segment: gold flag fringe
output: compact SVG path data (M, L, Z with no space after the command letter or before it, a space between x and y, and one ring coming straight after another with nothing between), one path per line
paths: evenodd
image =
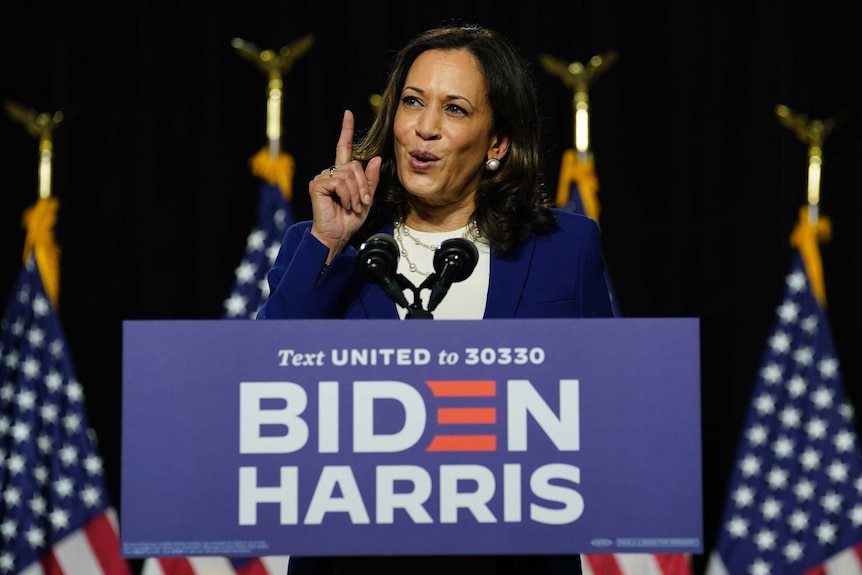
M808 206L800 208L799 219L790 236L790 244L799 250L806 268L807 274L811 282L812 292L822 308L826 309L825 283L823 273L823 269L819 246L820 241L828 242L831 237L831 222L826 217L819 217L815 223L810 222L808 216Z
M33 206L25 211L23 217L23 225L27 231L25 241L23 261L26 262L31 253L34 253L46 293L55 309L59 306L59 268L60 250L55 241L53 233L59 202L55 197L40 198Z
M276 158L271 158L267 147L263 147L260 151L253 156L249 161L251 168L253 174L273 185L277 185L281 191L283 196L286 201L292 200L292 184L295 168L295 162L292 156L284 152L280 152Z
M571 182L575 182L579 189L582 202L584 206L585 214L597 222L599 221L600 207L597 194L599 186L594 167L594 162L591 156L582 161L576 150L570 148L564 151L558 183L556 206L563 209L569 200Z

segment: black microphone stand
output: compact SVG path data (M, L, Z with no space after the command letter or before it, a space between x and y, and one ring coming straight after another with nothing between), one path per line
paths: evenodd
M417 287L402 274L398 274L397 278L400 286L404 289L410 289L413 294L413 302L407 308L405 319L433 319L432 313L423 307L420 294L423 289L430 289L436 279L436 273L432 273Z

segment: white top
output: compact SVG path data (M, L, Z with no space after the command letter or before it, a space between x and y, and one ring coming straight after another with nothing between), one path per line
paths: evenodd
M476 267L467 279L452 283L447 293L432 313L434 319L482 319L485 311L490 273L490 245L482 238L468 238L476 245L479 255ZM435 252L428 248L415 242L415 237L427 245L438 245L447 239L460 237L467 231L466 227L459 230L444 232L418 232L409 228L410 237L401 234L400 241L397 229L395 235L401 251L397 271L418 287L434 269L433 261ZM423 289L421 295L423 309L427 309L429 289ZM411 305L414 300L414 293L409 288L403 292ZM401 318L405 318L407 310L398 305L398 311ZM416 271L410 271L410 262L416 265Z

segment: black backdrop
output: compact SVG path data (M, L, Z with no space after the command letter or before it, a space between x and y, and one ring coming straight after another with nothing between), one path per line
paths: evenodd
M47 0L6 5L0 18L0 97L45 112L62 111L66 116L55 136L53 193L61 202L55 236L62 250L59 311L100 444L113 497L119 503L121 403L121 322L125 319L202 319L219 317L254 220L258 186L246 162L265 142L266 77L230 46L234 36L273 50L313 33L314 45L286 75L282 148L296 158L295 208L299 217L308 217L307 180L331 163L343 108L354 109L360 128L370 121L369 95L380 91L391 54L412 34L451 17L466 18L504 30L534 60L541 52L580 62L613 49L620 58L591 85L592 148L596 158L606 256L623 314L630 317L697 317L701 319L705 543L711 547L717 535L726 487L756 371L793 254L787 238L806 199L807 146L778 121L773 108L780 103L815 120L842 119L825 140L821 213L832 221L833 238L822 246L829 316L850 398L860 407L860 280L862 253L859 234L862 50L849 3L838 0L761 2L692 0L675 2L533 1L514 4L472 1L350 3L337 9L329 3L148 1L77 3ZM6 301L21 263L23 245L22 214L36 199L38 142L4 113L0 119L3 159L0 204L0 302ZM554 190L562 150L572 145L571 91L535 63L544 113L549 187ZM706 556L695 556L701 570Z

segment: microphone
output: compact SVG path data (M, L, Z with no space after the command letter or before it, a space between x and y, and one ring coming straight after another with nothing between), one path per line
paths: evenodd
M448 291L452 283L459 282L469 277L477 264L478 256L478 250L473 243L463 238L450 238L442 242L434 255L434 264L436 279L432 286L428 304L428 311L433 311L442 300Z
M357 267L360 273L367 281L379 284L388 297L404 308L409 306L407 299L404 295L396 274L399 255L399 249L395 240L392 236L384 233L377 233L368 238L360 247L358 252Z

